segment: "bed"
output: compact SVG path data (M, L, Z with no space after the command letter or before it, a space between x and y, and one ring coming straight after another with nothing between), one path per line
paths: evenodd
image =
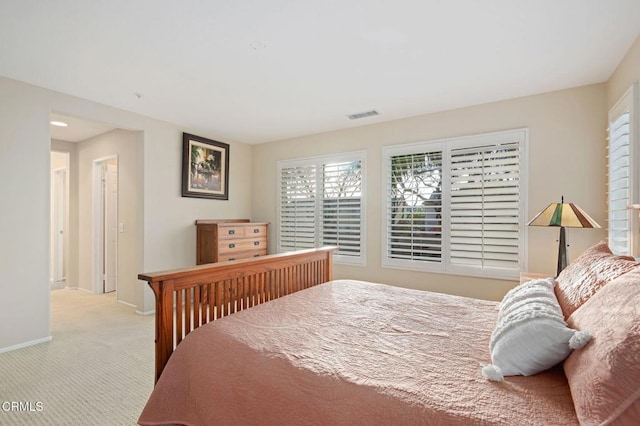
M573 388L562 364L530 377L514 376L497 383L486 379L480 369L492 361L488 347L499 313L499 303L351 280L332 280L332 248L322 248L138 276L149 283L156 296L156 386L138 421L143 425L172 424L197 425L294 425L413 424L455 425L521 424L534 425L627 424L628 419L640 419L640 386L632 380L625 387L615 383L615 406L585 416L584 412L595 407L575 402L577 392L596 382L598 389L610 389L593 376L576 374L577 385ZM620 274L640 283L637 264L630 263ZM628 312L635 305L627 304L617 313L627 315L631 330L638 319ZM575 359L570 367L579 373L588 357ZM623 374L636 374L631 358ZM592 347L602 350L592 342L580 356L587 354ZM612 290L629 287L623 283Z

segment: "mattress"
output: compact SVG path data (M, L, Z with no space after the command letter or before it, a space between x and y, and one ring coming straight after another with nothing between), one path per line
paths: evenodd
M536 425L578 425L566 379L561 367L528 377L507 377L502 383L490 382L481 375L481 366L490 363L489 339L497 317L497 303L493 302L350 280L337 280L307 289L226 317L196 329L174 351L139 419L139 424L232 425L352 425L356 424L457 425L519 424Z

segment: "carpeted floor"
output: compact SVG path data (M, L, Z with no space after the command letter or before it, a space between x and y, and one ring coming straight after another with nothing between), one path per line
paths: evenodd
M17 350L0 354L0 425L134 425L153 387L154 353L154 317L137 315L132 308L116 303L114 294L94 295L72 290L55 290L51 292L52 328L53 341ZM8 410L7 402L29 402L31 411L18 411Z

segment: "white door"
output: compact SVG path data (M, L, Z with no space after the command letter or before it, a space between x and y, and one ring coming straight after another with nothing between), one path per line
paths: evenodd
M104 213L103 217L104 255L103 267L104 277L103 291L106 293L116 291L117 285L117 264L118 210L118 171L117 162L113 161L109 161L103 168L104 172Z
M54 170L53 199L53 282L58 283L63 281L65 277L64 264L65 206L66 178L66 169Z

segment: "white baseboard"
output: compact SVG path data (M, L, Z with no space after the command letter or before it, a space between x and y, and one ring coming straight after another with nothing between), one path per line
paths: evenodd
M89 290L79 287L72 287L66 286L65 289L70 290L77 290L82 291L89 294L95 294L90 290Z
M137 308L137 306L123 301L118 300L117 302L130 307L134 308L136 314L144 316L153 315L155 314L155 310L152 310L143 312L136 309Z
M56 281L50 280L50 286L51 290L64 289L65 287L66 279L62 279L61 281Z
M126 302L125 302L121 300L117 300L117 303L119 303L132 308L137 308L137 306L133 304Z
M10 352L11 351L20 349L38 344L48 342L52 340L52 336L49 336L44 338L38 339L32 341L26 342L11 346L3 348L0 348L0 353Z

